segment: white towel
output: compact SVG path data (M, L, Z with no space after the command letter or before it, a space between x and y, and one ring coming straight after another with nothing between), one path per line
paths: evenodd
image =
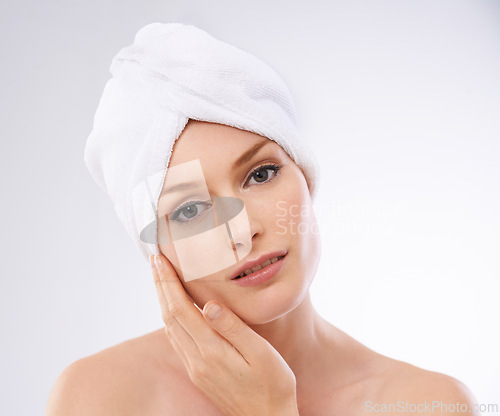
M228 125L259 134L278 143L304 172L313 201L316 194L319 181L319 169L316 157L299 132L292 96L280 76L264 62L247 52L217 39L195 26L176 23L151 23L138 31L133 44L122 49L113 59L110 70L112 77L107 83L95 115L93 130L88 138L84 153L84 160L93 178L111 197L117 214L128 234L141 250L147 260L151 254L160 254L157 242L157 221L158 201L175 141L181 134L189 119L193 119Z

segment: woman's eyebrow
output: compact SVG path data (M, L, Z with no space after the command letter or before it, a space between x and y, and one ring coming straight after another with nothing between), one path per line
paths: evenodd
M240 165L246 162L252 158L262 147L271 142L269 141L271 140L265 139L264 140L256 144L240 156L233 164L232 168L235 169Z
M183 182L164 189L162 192L162 195L168 194L181 191L198 189L201 185L197 182Z
M271 141L267 139L265 139L258 143L253 146L239 157L233 164L233 169L236 169L239 165L244 163L251 159L260 149ZM184 182L166 188L162 191L161 195L169 194L180 191L191 190L198 188L200 184L197 182Z

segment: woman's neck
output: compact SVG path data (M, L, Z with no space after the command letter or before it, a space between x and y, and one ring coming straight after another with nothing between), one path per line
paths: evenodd
M341 335L339 331L320 316L312 305L309 292L307 294L301 303L294 309L285 315L269 323L258 325L249 325L253 330L268 341L281 355L295 374L297 382L297 388L312 379L318 377L318 370L321 374L321 367L327 361L331 363L332 359L339 359L340 350L336 348L337 340Z

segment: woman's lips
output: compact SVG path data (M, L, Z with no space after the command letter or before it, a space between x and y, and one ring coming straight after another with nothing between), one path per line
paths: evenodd
M280 251L271 252L266 254L262 254L254 259L246 261L245 263L240 265L237 269L233 271L231 279L235 279L236 278L248 270L254 269L264 264L269 260L273 259L277 257L283 257L287 254L287 250L278 250Z
M256 286L268 281L274 277L282 268L286 258L286 254L284 257L275 262L268 265L257 271L243 277L236 278L232 279L233 282L241 286L248 287L252 286Z

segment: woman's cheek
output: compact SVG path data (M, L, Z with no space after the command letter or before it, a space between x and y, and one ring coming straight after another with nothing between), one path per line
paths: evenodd
M173 244L159 244L159 247L161 252L170 262L174 268L178 276L183 280L183 275L175 248Z
M203 309L204 305L210 300L214 299L215 300L222 301L221 295L217 292L221 290L219 284L218 289L212 287L204 282L203 283L203 278L195 281L184 283L183 281L183 285L186 292L200 309Z
M310 224L316 221L310 217L310 209L308 205L303 203L301 198L292 197L288 194L288 198L283 198L275 202L275 221L274 226L276 234L281 235L285 235L297 238L303 234L307 234L309 229L313 226Z

